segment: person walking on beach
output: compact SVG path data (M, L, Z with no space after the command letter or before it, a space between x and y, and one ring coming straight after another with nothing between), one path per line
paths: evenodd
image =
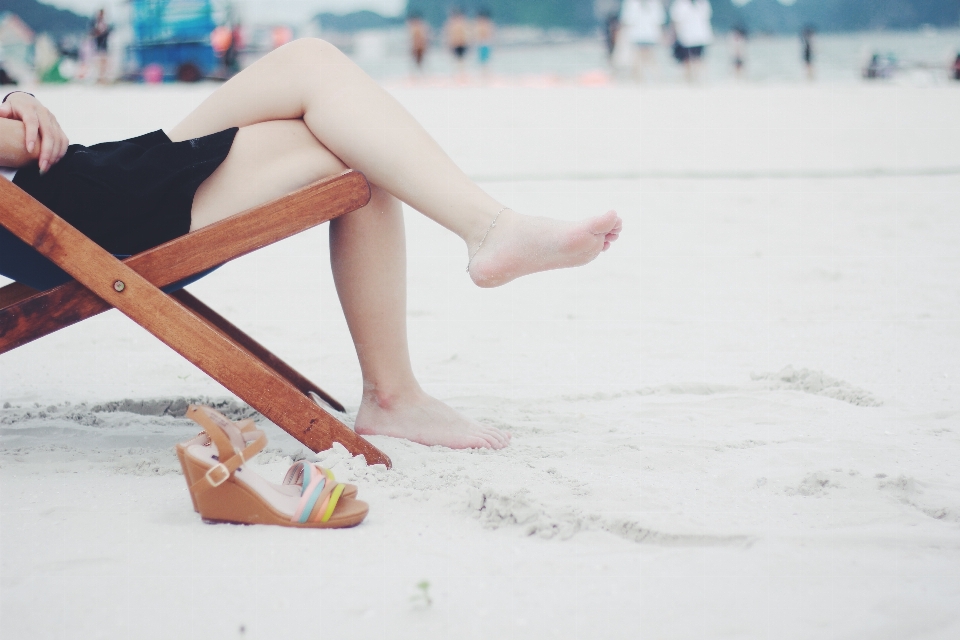
M491 54L491 49L495 32L495 28L490 9L486 8L481 8L478 13L476 24L476 38L478 54L478 61L480 65L482 77L486 78L489 74L489 65Z
M670 10L670 19L674 26L679 55L684 65L686 80L692 82L700 79L702 72L702 63L705 47L713 42L713 32L711 23L712 9L709 0L675 0Z
M95 58L97 64L98 74L97 83L106 83L108 59L108 43L112 28L109 24L106 19L105 9L100 9L91 23L90 32L90 36L94 42Z
M610 13L605 22L605 26L604 35L608 62L612 67L614 64L614 53L620 33L620 21L617 13Z
M747 31L742 25L734 27L731 31L730 36L732 59L735 77L738 81L742 78L746 59Z
M429 45L430 33L430 29L427 23L423 18L421 13L415 11L408 14L407 25L410 40L411 54L414 64L414 68L417 73L422 73L425 55Z
M90 146L71 145L52 114L35 98L24 92L10 93L0 107L0 167L13 168L12 182L113 254L136 254L350 168L363 172L372 188L368 205L329 222L330 252L335 285L360 362L363 397L354 423L360 435L383 435L454 448L503 448L511 438L504 430L475 421L425 393L412 371L406 325L406 253L402 201L464 240L466 271L474 285L493 288L535 272L585 265L607 250L620 234L622 221L614 210L576 222L520 214L473 183L403 106L333 45L321 40L304 38L270 52L219 87L167 134L162 129L133 139ZM0 274L42 291L56 285L25 269L12 250L0 249ZM0 248L22 242L0 225Z
M813 27L809 25L804 27L801 33L801 56L805 67L807 80L812 81L815 79L814 57L814 36L815 32Z
M625 0L620 13L621 32L628 38L631 45L635 49L632 70L634 79L639 82L643 80L645 69L652 68L656 60L655 56L656 48L663 39L663 26L666 21L666 13L660 0Z
M451 10L450 15L444 28L446 42L456 61L458 78L462 80L466 78L466 55L469 49L469 26L466 18L463 12L458 6Z

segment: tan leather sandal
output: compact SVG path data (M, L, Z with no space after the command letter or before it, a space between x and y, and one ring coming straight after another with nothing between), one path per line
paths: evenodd
M321 528L335 528L355 526L365 518L369 509L367 504L354 498L357 493L356 487L336 482L331 471L305 461L297 462L289 469L282 485L270 483L243 465L266 446L266 435L256 428L251 419L235 423L211 408L191 405L186 414L205 430L202 434L177 446L177 451L195 508L205 521Z
M198 445L211 447L212 441L205 431L201 431L197 436L185 442L175 445L175 450L188 485L192 486L199 478L192 475L193 466L187 466L185 456L188 447ZM274 487L291 495L299 496L302 483L302 471L296 473L301 463L294 463L287 472L282 485L273 485ZM246 434L257 429L255 421L250 418L231 423L241 434ZM357 485L346 483L341 497L356 498L359 492ZM239 439L235 431L230 430L228 434L235 448L246 446L241 435ZM314 465L324 473L330 480L335 482L335 478L331 470ZM199 512L193 493L191 491L191 499L193 503L194 511Z

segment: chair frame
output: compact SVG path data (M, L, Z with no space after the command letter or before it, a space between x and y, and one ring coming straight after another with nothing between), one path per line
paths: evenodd
M316 453L330 447L338 441L354 455L363 454L368 464L391 466L390 458L316 403L307 395L313 391L336 410L344 411L341 404L271 352L184 289L168 294L160 289L365 206L371 198L369 185L361 173L349 170L261 206L240 213L126 259L119 260L11 182L0 179L0 224L72 276L74 280L41 293L18 282L0 288L0 355L107 310L119 310Z

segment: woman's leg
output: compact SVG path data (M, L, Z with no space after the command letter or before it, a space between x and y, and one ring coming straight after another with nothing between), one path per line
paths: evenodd
M440 444L453 448L486 447L501 448L509 442L510 434L474 422L424 392L413 375L407 341L406 311L406 260L404 224L400 201L379 187L374 187L371 202L362 210L334 220L330 229L331 259L336 287L358 355L363 376L363 398L355 422L355 430L362 435L386 435L404 438L427 445Z
M403 219L399 201L382 189L374 186L371 201L366 207L333 220L330 227L331 259L336 286L360 361L364 387L362 403L356 419L356 430L363 435L380 434L401 437L430 445L439 444L455 448L505 446L510 436L498 430L475 423L423 392L412 373L406 336L406 285ZM197 191L192 212L192 229L200 228L234 213L262 204L321 178L339 173L345 168L342 162L314 138L301 120L282 120L258 123L241 128L226 160Z
M466 242L468 255L473 255L502 205L472 182L400 104L333 46L319 40L306 39L293 42L265 56L222 86L171 132L173 140L189 139L227 128L275 120L302 119L316 139L350 167L362 171L371 182L457 234ZM472 262L470 275L479 286L497 286L527 273L584 264L593 259L619 235L620 221L614 211L576 224L526 216L506 210Z

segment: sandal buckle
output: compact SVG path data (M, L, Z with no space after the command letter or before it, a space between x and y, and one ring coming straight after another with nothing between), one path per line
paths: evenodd
M212 487L216 488L228 480L231 474L229 470L226 466L221 463L213 467L212 467L206 472L205 477ZM213 477L214 472L218 472L222 474L222 477L216 478Z

